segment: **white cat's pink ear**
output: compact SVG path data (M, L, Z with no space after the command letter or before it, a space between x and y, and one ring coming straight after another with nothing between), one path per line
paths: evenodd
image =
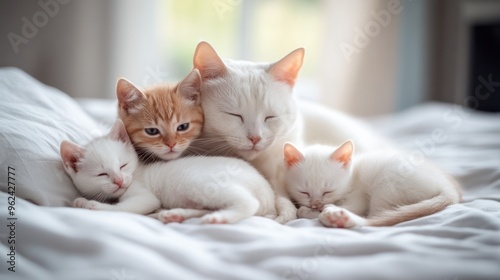
M334 151L330 157L330 159L341 163L344 167L348 166L351 161L354 150L354 145L352 141L348 140L338 148Z
M135 86L129 81L123 78L120 78L117 83L117 94L118 104L119 110L124 112L127 114L132 114L138 111L141 104L142 99L146 96Z
M77 164L83 156L85 150L81 147L69 141L64 140L61 144L60 147L60 154L65 168L68 172L72 172L76 173L78 172L77 168Z
M301 162L304 158L302 154L293 144L289 143L285 143L284 148L284 156L285 164L287 168L291 168L292 166L297 164Z
M129 137L124 124L121 119L117 119L113 125L109 134L108 133L108 138L120 141L126 143L130 143L131 141Z
M300 48L295 50L279 61L273 64L269 70L268 73L275 79L286 83L292 87L295 85L295 82L302 65L303 61L304 53L305 52L304 48Z
M200 99L201 83L201 77L200 73L198 69L194 69L179 83L178 88L179 93L185 97L185 98L198 103L199 99Z
M220 77L225 75L227 71L224 63L218 55L211 45L206 42L202 41L197 45L194 56L193 60L194 68L199 69L202 79L212 79Z

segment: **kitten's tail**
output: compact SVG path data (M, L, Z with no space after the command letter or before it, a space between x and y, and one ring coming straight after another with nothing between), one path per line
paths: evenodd
M450 205L461 202L461 192L458 186L453 189L443 192L437 196L414 204L402 206L395 209L382 212L381 214L375 217L371 217L366 220L366 225L371 226L391 226L403 222L419 218L425 216L433 214L441 210Z

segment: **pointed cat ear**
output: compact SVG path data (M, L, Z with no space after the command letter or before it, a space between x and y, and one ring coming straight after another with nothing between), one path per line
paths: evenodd
M201 77L200 73L198 69L194 69L179 83L178 87L178 91L181 95L187 99L194 101L199 104L201 84Z
M194 56L193 63L195 68L199 69L202 79L211 79L223 76L225 75L227 71L224 63L218 55L211 45L206 42L202 41L197 45Z
M277 80L284 82L293 87L299 71L301 67L303 62L304 52L305 52L304 48L300 48L295 50L279 61L273 64L267 72Z
M85 150L81 147L69 141L64 140L61 144L60 147L60 154L63 161L64 166L67 172L72 172L76 173L78 172L77 167L77 162L83 157L84 153Z
M119 109L120 111L124 111L127 114L132 114L138 111L142 99L145 98L144 94L136 87L129 81L123 78L120 78L117 83L117 94Z
M342 163L343 167L345 167L351 162L353 151L354 153L354 145L352 141L348 140L338 148L334 151L330 157L330 159Z
M131 143L131 141L129 137L124 124L121 119L117 119L113 125L109 134L108 135L109 138L120 141L126 143Z
M300 162L304 159L304 157L300 151L293 145L290 143L285 143L284 148L284 157L287 168L291 168L294 165Z

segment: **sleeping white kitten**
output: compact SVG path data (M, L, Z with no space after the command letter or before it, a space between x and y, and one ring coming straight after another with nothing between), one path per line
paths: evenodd
M109 135L95 139L84 147L80 147L68 141L63 141L61 145L61 155L65 169L77 188L85 197L75 199L74 206L89 209L123 211L141 214L147 214L161 208L170 209L160 211L157 215L162 222L180 222L191 217L202 217L202 223L233 223L253 215L259 215L274 218L276 214L274 194L268 182L249 164L239 159L218 157L195 157L178 159L168 162L161 162L138 166L138 158L121 120L117 120ZM119 199L116 204L102 203L113 199Z
M278 221L283 223L296 218L296 209L289 199L284 186L282 152L282 148L285 142L290 141L300 144L301 138L301 120L297 111L297 107L292 93L296 78L302 65L304 49L297 49L276 63L255 63L243 61L229 61L223 62L212 47L207 42L201 42L197 47L194 57L194 65L200 72L202 76L201 97L205 120L202 136L194 142L189 149L191 154L216 155L221 155L241 158L246 160L268 179L276 193L277 207L279 214Z
M343 227L348 228L365 225L376 226L388 226L434 213L443 209L449 205L460 202L461 194L458 183L427 160L416 165L408 155L399 152L376 152L366 153L353 158L354 145L352 141L347 141L338 148L327 146L317 145L306 147L302 153L290 143L285 144L284 149L287 187L291 196L301 207L298 212L299 217L306 218L314 218L318 217L321 223L329 227Z

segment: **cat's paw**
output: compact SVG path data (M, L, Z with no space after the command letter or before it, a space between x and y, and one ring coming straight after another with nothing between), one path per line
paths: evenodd
M78 198L73 201L73 207L89 209L90 210L105 210L107 205L94 200L88 200L82 197Z
M176 222L179 223L183 222L186 218L184 214L182 213L181 209L173 209L171 210L163 210L158 213L158 218L161 222L166 223Z
M281 197L277 199L276 206L277 210L278 209L279 213L275 220L276 221L282 224L284 224L292 220L293 220L297 219L297 210L295 206L296 205L293 205L289 199Z
M318 217L320 213L318 210L309 208L310 207L302 206L298 209L297 214L298 218L314 219Z
M77 198L72 202L72 206L76 208L84 208L83 205L84 205L89 201L86 198L80 197L78 198Z
M210 214L205 215L201 218L201 222L205 224L227 224L228 222L227 218L226 218L222 215L219 213L212 213Z
M273 219L273 220L278 216L274 214L268 214L263 216L264 218Z
M328 227L343 228L350 228L362 225L362 218L354 214L347 210L333 205L328 205L330 206L326 206L319 216L319 219L322 224Z
M286 213L280 213L274 220L279 223L281 224L285 224L290 221L297 219L297 216L295 215L290 215Z

